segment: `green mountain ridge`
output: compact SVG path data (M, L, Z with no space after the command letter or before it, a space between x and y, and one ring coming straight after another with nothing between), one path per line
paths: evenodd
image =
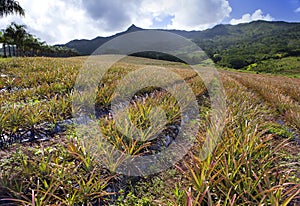
M275 59L293 56L300 56L300 23L291 23L279 21L277 22L260 21L262 20L235 25L218 25L210 29L202 31L167 30L159 29L159 31L168 31L182 36L191 40L201 47L212 60L217 64L224 67L228 67L237 69L244 68L255 63L273 58ZM106 42L114 38L127 33L137 31L146 30L132 25L125 31L109 37L97 37L91 40L73 40L64 45L64 46L75 49L82 55L90 55L99 47Z

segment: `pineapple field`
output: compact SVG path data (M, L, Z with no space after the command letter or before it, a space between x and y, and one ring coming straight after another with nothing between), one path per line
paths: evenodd
M224 92L225 113L221 135L215 146L204 159L201 152L207 133L213 136L218 130L211 120L212 107L208 90L216 84L213 79L207 86L195 71L187 69L187 65L181 63L135 57L127 57L111 66L103 76L97 87L94 99L89 99L84 95L74 95L76 80L88 57L51 58L43 57L20 57L14 58L0 59L0 197L0 205L188 205L298 205L300 201L300 79L281 75L259 74L222 69L217 69L220 82ZM130 154L138 157L160 153L177 141L176 136L181 132L180 124L184 118L179 100L175 98L172 93L158 87L145 87L135 93L128 106L128 118L132 125L143 129L144 133L138 133L139 139L131 138L134 134L130 127L125 132L120 132L111 110L111 106L119 83L128 74L145 67L157 66L167 68L182 78L194 94L199 105L198 127L191 147L182 158L166 170L146 176L131 176L116 172L94 154L83 141L84 135L77 130L78 117L74 114L74 110L81 111L92 109L95 113L95 126L102 134L111 147L116 148L123 154ZM161 108L165 116L162 123L153 128L149 118L157 105ZM73 104L75 96L82 102L89 102L91 109ZM158 132L162 134L155 139L147 138ZM115 168L120 162L112 161L109 165ZM178 147L177 153L182 153Z

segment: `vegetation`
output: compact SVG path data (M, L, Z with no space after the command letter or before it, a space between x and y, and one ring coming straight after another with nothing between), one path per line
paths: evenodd
M210 30L204 31L204 35L195 40L212 59L219 65L231 68L239 69L247 67L249 65L260 62L264 60L280 59L284 57L293 56L299 56L299 49L296 45L300 43L297 37L300 33L299 24L297 23L273 22L257 21L255 22L247 23L234 26L230 25L219 25Z
M300 67L300 57L284 57L286 58L282 58L274 59L264 60L260 62L251 64L244 68L248 71L253 71L258 73L262 73L277 74L284 75L292 77L298 77L299 79Z
M214 134L214 128L209 124L210 104L207 98L207 90L200 77L180 63L129 57L113 65L103 77L99 85L93 109L99 112L97 127L103 133L110 144L127 154L146 155L157 151L152 146L165 143L165 139L158 140L140 141L130 138L130 127L126 137L119 132L110 113L112 97L120 79L124 78L128 73L139 69L147 65L163 65L184 78L201 104L199 119L201 123L195 144L188 154L174 166L163 172L147 177L129 177L111 172L82 142L82 137L72 124L72 109L71 105L76 77L84 62L85 57L59 58L47 58L43 57L21 58L0 60L0 102L1 106L0 133L0 204L30 205L190 205L298 205L300 200L299 145L300 126L299 121L300 80L296 78L220 70L220 78L225 88L227 105L225 126L221 139L214 150L205 160L201 160L200 151L206 138L204 130ZM176 126L181 118L179 105L171 94L159 88L151 87L139 91L129 106L130 121L135 125L149 132L149 111L156 105L161 105L167 117L167 125ZM69 122L62 130L58 129L63 124ZM83 97L81 101L91 101ZM148 133L142 135L147 139Z
M248 69L250 68L260 72L267 73L284 69L268 63L272 62L276 62L285 57L299 57L300 53L299 47L300 41L298 37L300 36L300 24L298 23L275 22L259 21L236 25L218 25L211 29L203 31L189 31L167 30L192 40L204 50L210 59L211 58L218 66L239 69ZM129 32L143 30L133 25L127 31L122 32L110 37L98 37L92 40L74 40L66 44L67 47L75 49L82 55L90 55L101 45L115 37ZM179 60L176 58L152 52L145 52L134 55L150 58L177 61ZM197 59L201 58L201 54L194 54L191 58L191 62L198 63ZM294 70L298 64L292 64L289 69Z
M3 57L22 56L57 56L64 57L77 55L77 52L75 50L64 47L58 46L50 46L43 42L42 42L31 34L26 31L26 25L19 25L14 22L12 22L7 28L2 31L0 38L0 42L3 46Z
M1 0L0 3L0 17L6 16L10 14L14 14L15 13L20 15L23 16L25 15L25 13L24 9L20 6L18 2L13 0Z
M86 59L82 57L70 58L48 58L74 56L78 54L88 55L111 38L127 33L142 30L133 25L126 31L107 38L98 37L92 40L74 40L65 45L50 46L26 31L26 26L10 23L0 34L4 57L18 57L0 59L0 205L7 205L188 205L300 205L300 175L299 171L300 145L300 83L299 78L289 78L300 76L299 59L299 44L300 28L298 23L273 22L258 21L235 26L220 25L202 32L170 31L190 39L200 46L218 66L248 71L244 73L229 70L219 70L219 76L226 93L226 116L221 137L215 148L204 159L202 153L204 143L208 136L215 136L217 129L210 115L214 109L210 103L209 89L213 89L216 84L214 80L205 85L202 79L181 60L168 54L149 51L136 53L112 65L97 84L97 90L92 98L80 89L91 85L96 74L75 88L75 83ZM148 65L163 66L182 77L192 91L200 105L197 121L199 126L193 146L183 158L165 171L145 177L134 177L116 173L114 169L123 163L123 155L133 155L139 157L160 153L176 142L183 122L195 123L184 114L187 105L183 104L170 92L163 88L148 86L137 91L131 99L126 111L123 130L118 126L117 119L112 113L113 99L119 95L116 91L120 80L124 80L127 74L138 71ZM24 11L17 1L0 0L0 17L12 14L24 15ZM82 132L75 123L82 121L82 116L74 115L74 109L84 114L88 111L94 111L95 125L88 125L89 130ZM190 63L208 67L213 64L202 52L188 54L185 58ZM93 148L102 144L104 139L109 145L95 152ZM178 91L178 81L167 87ZM117 149L122 155L116 159L113 148ZM152 74L150 69L143 76L146 80ZM95 132L103 133L102 139L98 140ZM168 79L168 75L160 77L165 83ZM159 121L153 121L152 114L157 115ZM126 84L128 91L136 85ZM92 71L95 65L91 64L88 71ZM124 110L122 102L117 107ZM74 104L74 99L83 104ZM86 141L90 136L95 137L90 141ZM153 59L138 58L131 56L145 57ZM110 159L101 157L109 155ZM138 133L134 128L141 129ZM272 73L267 75L257 73Z

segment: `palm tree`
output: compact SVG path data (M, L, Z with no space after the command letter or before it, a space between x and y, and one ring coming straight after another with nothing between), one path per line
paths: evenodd
M12 57L12 52L15 54L14 47L15 42L13 37L14 37L11 30L7 28L4 33L4 37L6 45L8 49L8 56L11 57ZM13 50L14 51L11 51L11 46Z
M5 31L4 35L8 37L6 38L12 40L9 42L13 45L16 45L16 52L17 56L18 56L22 55L24 48L24 41L28 35L28 34L25 29L27 27L24 25L19 25L14 22L12 22L5 30Z
M18 14L22 16L26 15L24 9L20 6L18 2L13 0L0 0L0 17L6 16L10 14Z
M40 40L32 35L30 34L28 34L24 41L24 44L25 50L29 56L38 56L39 52L46 43L47 42L40 42Z
M0 43L2 43L3 47L2 45L3 49L4 57L7 57L6 52L6 45L7 41L5 36L3 32L0 32Z
M46 49L44 48L48 46L47 45L45 41L40 42L39 40L36 46L37 51L36 49L36 55L39 56L42 51Z

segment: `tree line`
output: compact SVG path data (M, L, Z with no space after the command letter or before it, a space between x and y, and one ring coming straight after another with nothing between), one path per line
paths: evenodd
M2 30L0 36L0 43L2 43L3 53L3 57L22 56L73 56L79 54L75 50L66 47L58 46L51 46L47 45L45 41L41 41L33 35L26 31L26 26L17 24L13 21L7 28Z

